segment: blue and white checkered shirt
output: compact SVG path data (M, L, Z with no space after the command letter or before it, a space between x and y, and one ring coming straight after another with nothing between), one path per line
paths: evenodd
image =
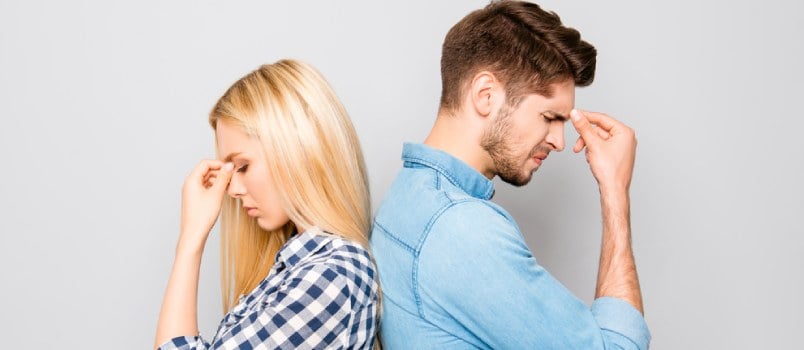
M207 342L199 336L184 336L173 338L158 349L343 349L371 349L375 341L378 307L378 285L375 267L366 249L344 238L324 233L316 227L291 238L278 252L275 263L268 275L249 295L241 297L239 302L223 319L212 342Z

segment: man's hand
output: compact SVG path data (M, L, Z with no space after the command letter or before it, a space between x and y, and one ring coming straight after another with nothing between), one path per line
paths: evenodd
M637 141L633 130L624 124L602 113L590 112L582 112L574 109L571 113L571 120L576 130L580 135L573 149L576 154L586 147L586 158L602 192L609 189L616 190L629 190L633 169Z

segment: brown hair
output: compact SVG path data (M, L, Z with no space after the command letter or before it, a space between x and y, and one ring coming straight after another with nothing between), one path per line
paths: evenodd
M508 103L515 108L525 94L535 93L550 97L549 86L553 83L572 79L576 86L587 86L593 82L596 60L596 49L590 44L582 40L577 30L563 26L557 13L545 11L535 4L519 1L504 1L493 1L485 7L469 14L451 28L443 42L441 63L442 83L441 109L447 111L457 110L469 80L479 71L488 70L504 84Z

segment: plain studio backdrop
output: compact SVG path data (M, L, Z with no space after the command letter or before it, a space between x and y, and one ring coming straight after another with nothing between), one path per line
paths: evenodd
M181 186L186 175L201 158L214 157L214 139L206 117L217 98L237 79L262 64L290 56L312 63L328 78L352 117L366 154L375 208L379 204L400 166L401 143L423 141L435 118L440 90L440 45L448 29L471 10L485 6L486 1L322 2L3 1L0 5L0 159L3 163L0 179L0 325L4 348L139 349L150 348L178 234ZM801 104L804 50L800 3L792 1L669 1L543 1L599 50L595 84L577 91L577 107L612 114L636 129L639 143L632 195L633 242L654 349L791 349L800 346L804 309L804 203ZM587 304L593 300L601 235L598 194L584 157L568 151L553 154L528 186L517 189L498 181L495 199L515 216L538 261ZM204 257L199 288L199 328L210 338L222 316L220 303L218 228L213 229ZM570 148L577 135L568 124L565 135Z

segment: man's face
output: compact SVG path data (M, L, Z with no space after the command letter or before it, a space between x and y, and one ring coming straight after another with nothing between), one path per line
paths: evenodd
M499 109L481 139L481 146L487 151L493 162L494 172L504 181L516 186L523 186L531 180L532 175L539 167L551 151L561 151L564 147L564 124L574 105L574 81L569 81L551 84L553 94L549 98L536 94L526 95L515 110L506 104Z

